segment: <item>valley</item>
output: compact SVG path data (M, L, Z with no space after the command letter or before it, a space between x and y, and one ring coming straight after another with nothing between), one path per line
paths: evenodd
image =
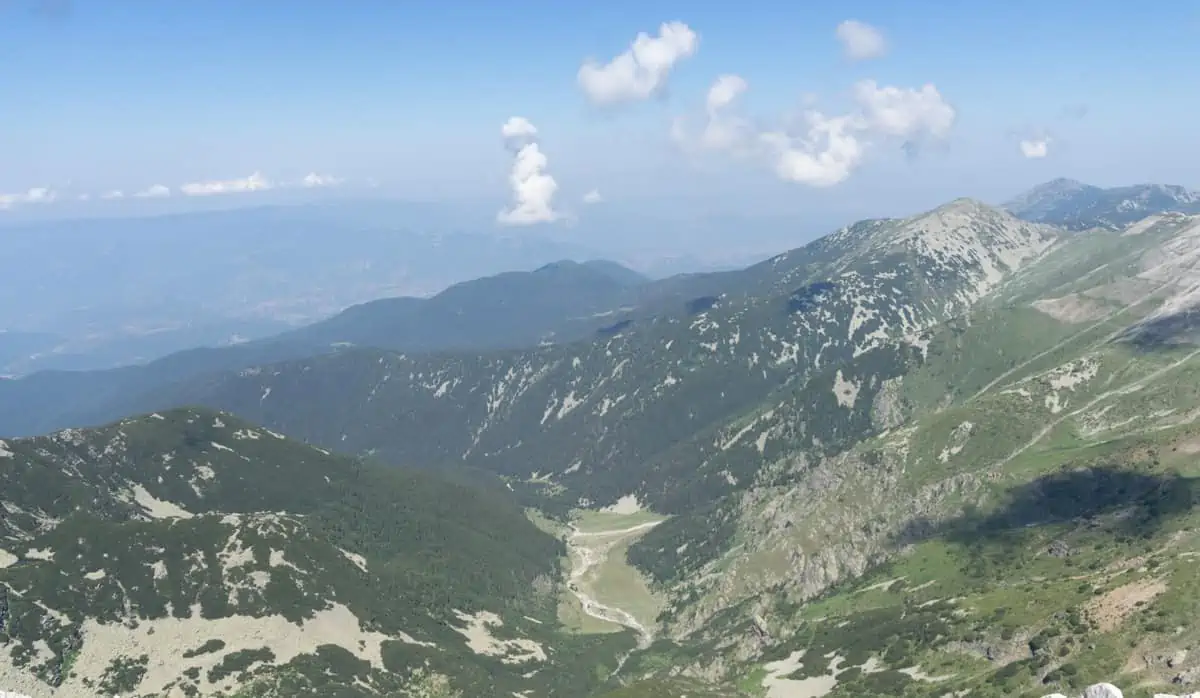
M1058 183L1033 221L966 198L903 218L863 221L742 270L652 285L582 265L493 280L472 307L486 317L485 296L528 299L548 288L601 289L548 303L526 329L475 327L478 346L347 347L191 372L117 381L82 372L0 382L0 434L0 686L42 698L98 693L142 698L344 696L580 698L918 698L1074 695L1109 680L1135 698L1200 687L1200 590L1193 581L1200 563L1200 327L1194 323L1200 268L1200 219L1191 213L1154 209L1131 221L1093 211L1125 200ZM584 307L597 311L612 300L627 311L560 343L527 340ZM6 434L5 425L52 425L43 434Z

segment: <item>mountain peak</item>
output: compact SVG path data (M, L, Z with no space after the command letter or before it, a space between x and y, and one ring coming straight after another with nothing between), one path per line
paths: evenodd
M1075 191L1087 188L1089 185L1071 178L1059 177L1034 187L1033 190L1048 191Z
M1083 184L1074 180L1060 178L1035 187L1005 204L1007 210L1025 220L1047 223L1077 231L1095 228L1120 229L1149 215L1174 210L1186 213L1200 212L1200 194L1178 185L1146 184L1104 188Z
M920 214L918 217L936 213L957 212L990 212L997 213L999 212L996 208L977 199L969 197L959 197L924 214Z

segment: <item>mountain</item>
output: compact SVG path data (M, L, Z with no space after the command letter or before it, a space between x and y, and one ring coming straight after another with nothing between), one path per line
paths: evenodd
M837 684L832 695L999 696L1076 693L1086 684L1107 679L1138 687L1136 696L1200 684L1196 653L1194 559L1199 553L1195 454L1200 400L1192 281L1200 256L1200 218L1170 214L1115 232L1071 238L962 317L933 331L921 361L892 383L887 399L855 406L873 423L852 446L830 456L803 449L763 464L764 477L726 506L733 519L725 553L681 575L678 550L708 536L699 525L664 540L653 530L630 555L675 591L677 642L660 649L695 674L744 676L783 689Z
M587 259L598 255L583 245L529 235L503 236L474 231L456 218L417 204L383 201L333 201L300 205L283 205L141 217L83 219L2 226L5 257L23 261L8 270L0 294L0 328L56 334L64 338L57 352L29 359L7 371L25 373L44 368L104 368L148 360L196 346L222 346L240 338L255 339L327 317L351 305L389 296L431 294L460 281L513 269L527 269L566 258Z
M62 342L62 338L49 333L25 332L0 330L0 371L11 370L14 365L25 357L42 352L51 350Z
M585 340L531 348L418 353L359 348L191 379L98 406L117 415L199 403L346 456L470 477L495 497L541 509L530 517L564 556L540 607L481 593L478 609L518 608L491 636L579 649L519 684L474 684L472 664L455 655L477 695L656 697L749 696L817 698L1076 695L1098 681L1131 687L1132 697L1200 690L1198 608L1200 433L1200 299L1193 283L1200 265L1200 216L1160 212L1120 228L1096 227L1083 236L965 199L907 218L864 221L740 271L675 279L669 289L688 301L644 308ZM168 499L194 513L195 499ZM68 480L38 490L62 493ZM445 663L429 670L455 679ZM278 488L308 487L279 478Z
M546 342L577 340L621 321L623 316L657 311L672 304L682 306L690 294L701 292L709 276L703 275L652 282L617 263L597 260L584 263L558 261L529 272L509 272L457 284L430 298L389 298L354 306L325 321L274 336L229 347L181 351L145 364L91 372L42 372L0 383L0 435L29 435L66 427L96 424L123 416L125 412L97 411L95 407L211 373L341 351L354 345L410 352L451 350L474 351L531 346Z
M558 695L564 669L572 669L571 687L585 690L590 681L573 664L616 654L623 635L597 641L559 632L554 625L563 544L537 528L520 509L498 493L413 472L330 455L224 414L189 408L139 417L92 430L68 430L44 437L0 442L0 504L5 512L0 541L0 687L32 696L340 695L431 695L438 682L471 695L504 695L533 689Z
M329 447L356 453L368 450L385 460L433 465L460 462L518 479L552 475L564 505L583 498L602 506L631 495L665 513L688 513L751 482L762 458L800 441L832 450L853 426L833 417L843 403L872 400L882 385L837 371L845 362L885 345L898 348L877 371L901 371L908 354L920 351L920 332L963 311L1011 274L1046 252L1057 238L1053 228L1023 222L975 201L963 200L910 219L865 221L812 244L721 279L725 293L695 299L679 312L654 316L612 328L598 341L485 354L400 354L375 350L357 350L200 379L113 409L197 403L219 407ZM816 399L806 391L816 381L841 390ZM321 409L311 409L312 395L320 395ZM816 410L820 414L809 421L800 415Z
M272 344L299 344L322 349L337 345L356 345L413 351L482 350L528 346L556 339L560 333L570 339L584 337L600 324L595 318L620 313L623 306L634 306L640 301L637 289L647 283L647 278L614 262L600 260L583 263L566 260L545 265L531 272L507 272L454 285L428 299L401 298L385 299L355 306L330 319L271 339Z
M356 350L206 379L150 397L147 404L204 403L230 410L330 448L432 467L458 463L501 474L517 492L541 492L543 508L562 514L576 507L652 512L669 516L623 545L626 560L644 575L658 601L652 642L622 664L626 695L690 695L697 681L720 693L784 695L811 690L837 695L1013 695L1042 686L1076 687L1113 677L1114 652L1136 650L1145 684L1200 681L1200 669L1176 655L1200 639L1170 629L1190 626L1193 539L1194 415L1200 414L1191 282L1200 254L1200 219L1174 214L1155 215L1128 228L1076 236L965 199L907 219L865 221L748 269L719 277L723 291L678 312L639 319L593 342L473 355L409 355Z
M1200 192L1192 191L1176 185L1144 184L1104 189L1068 179L1060 178L1038 186L1006 203L1004 207L1015 215L1026 220L1052 224L1076 231L1099 227L1118 229L1140 220L1149 215L1163 212L1200 213Z

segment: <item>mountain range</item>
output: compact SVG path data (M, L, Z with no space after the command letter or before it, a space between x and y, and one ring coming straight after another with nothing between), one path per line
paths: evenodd
M1006 203L1004 207L1019 217L1033 221L1049 223L1074 231L1098 227L1118 229L1156 213L1171 211L1183 213L1200 213L1200 192L1176 185L1148 184L1103 188L1085 184L1071 179L1059 178L1038 186Z
M531 273L480 280L470 301L383 301L309 330L308 353L94 390L98 374L60 374L0 383L0 434L23 434L0 448L5 524L0 631L10 649L0 679L34 697L83 688L127 695L228 695L697 696L1039 696L1112 680L1140 695L1200 685L1200 631L1195 628L1200 519L1195 509L1200 441L1195 274L1200 265L1200 221L1182 189L1099 190L1058 180L1001 209L967 198L907 218L866 220L742 270L649 282L608 264L557 264ZM1145 204L1126 219L1130 197Z

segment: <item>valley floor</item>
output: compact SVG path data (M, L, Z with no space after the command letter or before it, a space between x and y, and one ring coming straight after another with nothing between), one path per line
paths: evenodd
M568 588L583 615L600 623L581 624L580 631L603 632L622 626L637 632L641 644L648 645L653 635L654 620L660 609L660 603L639 573L627 562L625 553L629 545L662 521L662 517L642 512L627 514L604 512L587 512L570 525L570 531L566 537L571 565Z

